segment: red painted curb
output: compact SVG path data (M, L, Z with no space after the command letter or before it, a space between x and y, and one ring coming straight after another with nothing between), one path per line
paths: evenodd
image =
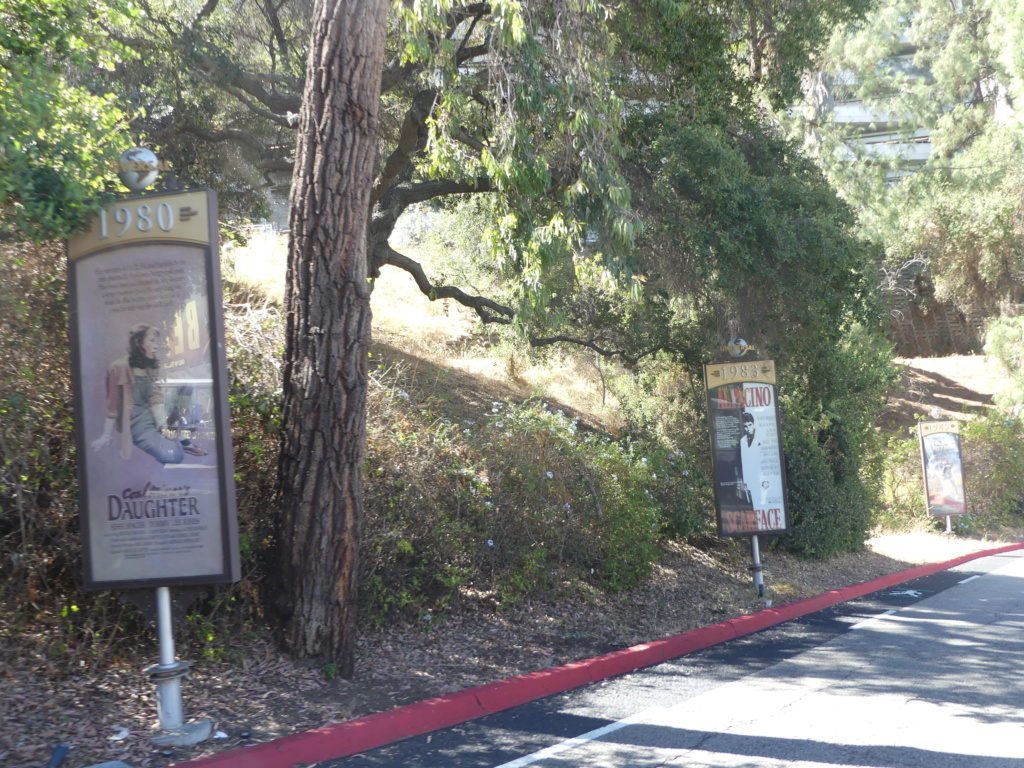
M1024 549L1021 543L973 553L940 563L927 564L720 623L583 661L496 682L349 721L312 730L267 742L176 764L174 768L290 768L298 763L313 763L352 755L410 737L451 726L577 687L633 671L721 643L883 589L983 557Z
M593 683L587 663L583 661L552 668L467 689L463 693L472 695L486 713L493 713L573 688Z

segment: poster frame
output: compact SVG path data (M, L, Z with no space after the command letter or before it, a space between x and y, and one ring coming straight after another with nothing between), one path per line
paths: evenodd
M784 456L781 414L778 402L778 390L775 379L775 366L773 360L756 360L736 359L704 365L704 373L708 430L711 453L717 532L722 537L780 535L789 531L791 526ZM722 387L744 383L755 384L770 387L777 451L773 456L781 485L781 506L782 526L764 529L749 525L737 529L725 523L727 514L738 513L757 515L753 506L747 507L729 502L726 485L736 486L734 481L725 482L721 480L724 471L731 467L722 465L721 456L730 451L720 444L719 431L716 427L716 417L722 409L716 406L714 391Z
M241 578L227 374L225 354L216 193L210 189L187 189L121 197L104 208L92 223L92 228L67 242L69 320L79 492L79 511L83 552L84 588L88 590L129 589L235 583ZM98 510L90 510L89 491L97 471L90 466L90 435L86 434L84 369L81 351L83 310L79 305L79 270L91 260L112 253L123 254L131 249L169 245L196 248L202 256L206 299L206 310L215 439L212 445L216 460L218 520L216 526L220 536L219 566L207 572L182 572L137 578L101 578L97 576L91 533ZM188 223L182 225L180 233L173 231L150 237L146 232L124 230L122 238L112 237L113 227L107 230L108 220L101 217L123 208L127 210L150 204L201 201L206 211L197 211L193 206L182 207L182 216Z
M931 517L955 517L967 513L967 498L962 449L960 437L960 423L955 420L946 420L932 419L919 422L917 427L926 512ZM950 434L954 436L956 460L951 470L956 476L953 480L955 485L958 478L960 491L963 496L963 509L958 511L932 504L932 493L936 478L929 471L930 455L928 438L942 434Z

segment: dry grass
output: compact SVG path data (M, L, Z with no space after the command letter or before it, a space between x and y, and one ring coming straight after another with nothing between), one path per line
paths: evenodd
M431 301L420 292L411 276L397 268L385 267L375 283L371 299L374 344L401 349L406 357L444 366L522 393L545 396L582 415L585 420L613 432L622 427L617 403L605 380L614 373L610 363L591 356L565 354L541 363L533 363L520 353L494 348L498 337L482 334L476 313L451 300ZM281 234L255 233L245 247L235 247L228 250L225 272L238 282L250 285L277 302L283 297L288 245ZM430 252L406 242L404 250L422 261L429 273L432 262Z
M243 284L251 286L273 301L279 303L283 301L285 278L287 266L287 241L280 233L257 231L253 231L246 246L225 244L222 251L222 268L225 276Z

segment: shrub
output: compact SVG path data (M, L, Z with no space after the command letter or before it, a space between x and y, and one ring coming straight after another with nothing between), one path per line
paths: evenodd
M985 352L999 359L1006 369L1007 381L1004 390L997 394L997 401L1002 405L1012 410L1019 416L1024 405L1024 315L1020 316L996 318L990 321L986 331Z
M930 529L936 526L935 518L929 516L924 493L919 439L912 428L910 437L895 435L889 437L883 471L883 490L882 503L873 520L874 525L877 529L890 532L910 532Z
M778 546L803 555L825 558L844 552L861 550L871 529L875 511L880 507L883 484L884 443L873 425L883 406L885 394L898 375L891 363L891 346L876 334L857 324L846 330L840 344L820 349L803 360L779 365L781 404L792 531L778 540Z
M957 522L961 527L969 525L978 533L994 533L1004 526L1013 525L1020 526L1024 512L1024 419L1004 416L992 416L967 423L961 430L961 442L963 454L965 493L969 515Z
M492 403L488 410L457 421L447 418L428 395L420 404L398 386L398 370L378 369L368 447L366 517L362 550L364 598L368 617L378 622L398 612L412 618L471 595L499 602L552 593L587 581L611 590L630 588L646 575L660 552L659 544L668 533L705 531L707 522L697 508L694 481L684 457L639 440L616 440L582 428L577 420L535 399L522 404Z

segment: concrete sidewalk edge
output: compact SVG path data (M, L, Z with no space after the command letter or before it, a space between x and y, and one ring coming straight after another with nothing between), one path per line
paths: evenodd
M472 720L561 692L647 667L791 620L864 595L984 557L1024 549L1024 542L968 554L944 562L927 564L716 624L596 657L468 689L342 723L322 727L270 741L176 764L174 768L290 768L299 763L312 763L349 756L405 739Z

